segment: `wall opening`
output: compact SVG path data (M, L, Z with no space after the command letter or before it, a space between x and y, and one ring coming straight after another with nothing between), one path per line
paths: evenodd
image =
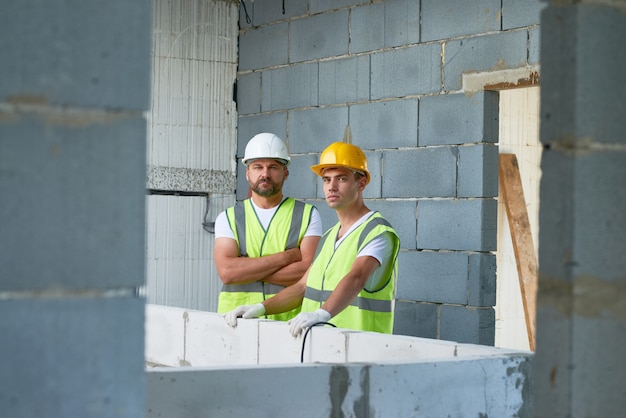
M539 139L539 120L540 88L535 86L500 91L499 128L499 154L514 154L517 158L535 252L538 255L539 213L539 192L541 173L540 165L542 149ZM530 347L516 262L506 211L502 197L502 189L500 184L498 196L497 273L495 346L528 350Z

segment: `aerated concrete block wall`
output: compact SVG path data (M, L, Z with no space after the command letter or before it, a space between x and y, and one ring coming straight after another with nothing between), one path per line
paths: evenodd
M322 213L325 230L337 221L334 213L324 203L321 183L309 169L326 146L343 138L345 126L349 124L354 142L366 151L373 180L365 191L366 205L383 213L397 229L401 237L400 270L397 285L396 321L394 333L491 345L495 341L496 224L498 113L498 93L492 91L464 92L463 74L530 67L538 64L540 2L507 0L395 0L385 1L287 0L283 1L243 0L240 4L239 62L237 86L238 124L238 157L242 156L246 142L258 131L271 131L286 139L293 157L285 190L288 195L312 201ZM244 199L248 191L240 164L236 198Z
M535 395L536 417L607 417L623 415L626 407L626 368L622 367L626 342L626 238L626 135L624 129L626 82L626 4L622 2L577 2L564 4L554 1L542 14L542 56L545 69L542 88L541 115L541 140L543 144L539 255L539 286L537 298L537 337Z
M148 109L150 94L150 41L151 21L150 2L108 1L53 2L48 1L0 2L0 226L0 415L4 417L141 417L145 414L144 331L144 300L135 297L134 289L144 282L146 121L143 112Z

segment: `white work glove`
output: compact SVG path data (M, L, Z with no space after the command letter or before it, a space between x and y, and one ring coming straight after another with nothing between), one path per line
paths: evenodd
M225 322L230 326L234 328L237 326L237 318L241 317L245 319L253 318L257 318L265 314L265 306L261 303L251 305L243 305L239 306L233 310L228 312L223 315Z
M296 337L301 334L304 329L309 327L317 323L322 322L326 322L331 319L331 314L327 311L321 308L313 312L303 312L299 313L296 317L288 321L288 323L290 326L290 332L293 337Z

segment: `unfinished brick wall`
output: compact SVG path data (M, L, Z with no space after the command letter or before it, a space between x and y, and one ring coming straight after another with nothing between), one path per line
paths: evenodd
M354 1L285 1L284 13L280 2L246 1L240 8L238 88L238 157L242 156L246 141L258 131L273 131L287 140L294 159L285 188L287 195L312 200L321 211L326 229L336 222L336 216L325 205L320 183L309 170L327 144L342 139L346 125L350 125L354 143L365 149L373 178L365 193L366 204L389 218L401 236L400 271L398 278L395 333L484 344L494 343L495 319L497 176L498 92L464 92L462 82L463 74L529 67L538 64L539 1L524 2L484 0L460 1L421 0ZM239 165L237 197L242 200L248 191Z

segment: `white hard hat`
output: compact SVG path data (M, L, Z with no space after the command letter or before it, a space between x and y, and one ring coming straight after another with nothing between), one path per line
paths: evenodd
M290 161L290 157L286 146L282 139L272 133L259 133L252 138L246 146L243 160L242 161L246 167L251 160L265 158L281 160L285 165L289 165Z

